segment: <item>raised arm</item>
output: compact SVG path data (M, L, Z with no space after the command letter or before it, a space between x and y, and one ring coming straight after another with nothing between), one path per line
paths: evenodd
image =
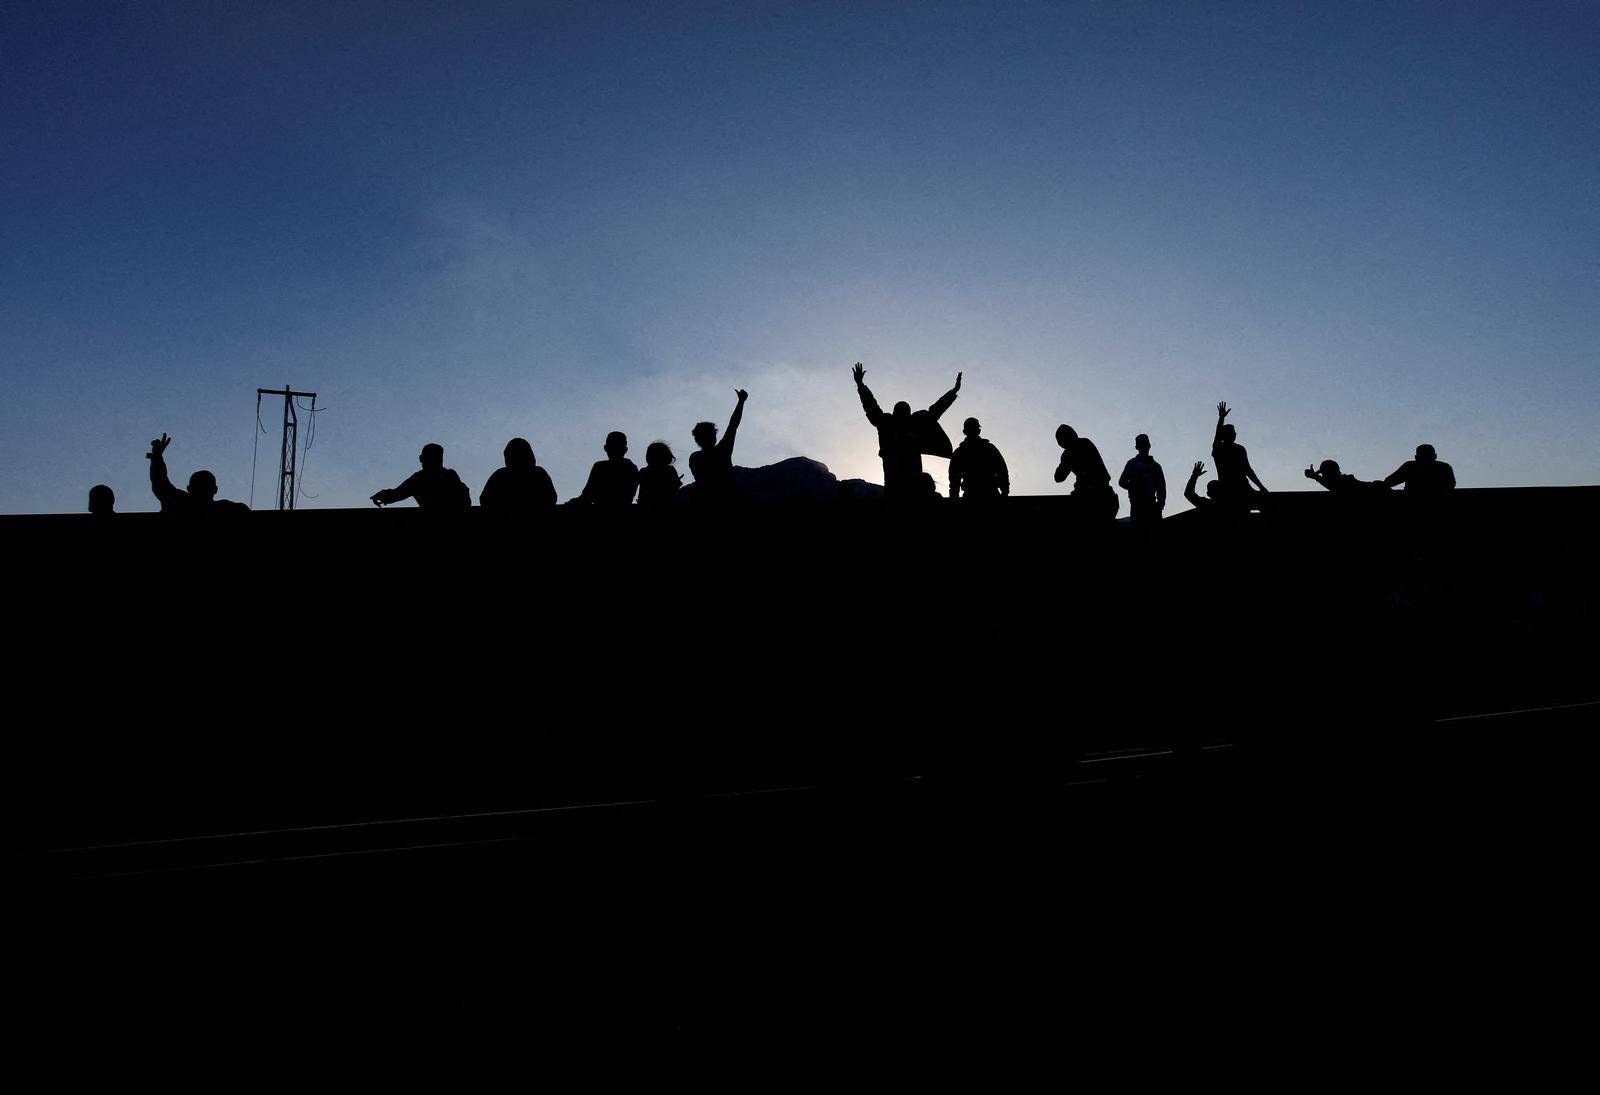
M1206 500L1201 498L1195 491L1195 485L1200 476L1206 472L1203 462L1197 461L1194 465L1190 476L1184 489L1184 497L1196 509L1204 508Z
M1222 431L1229 409L1225 402L1219 402L1217 406L1218 417L1213 441L1212 456L1216 458L1218 446L1222 443Z
M146 454L150 464L150 478L153 493L160 503L163 510L181 505L187 493L175 487L171 484L167 468L164 461L164 452L172 440L164 432L162 437L151 441L151 451Z
M852 371L858 393L865 413L870 423L875 427L879 426L884 416L879 405L870 390L864 383L864 365L858 361L854 366Z
M726 429L722 437L719 441L717 447L730 455L733 448L737 431L741 421L743 408L748 397L747 390L740 389L736 391L737 400L736 405L731 415Z
M954 386L930 406L929 413L934 419L938 419L956 400L961 385L962 373L958 372Z

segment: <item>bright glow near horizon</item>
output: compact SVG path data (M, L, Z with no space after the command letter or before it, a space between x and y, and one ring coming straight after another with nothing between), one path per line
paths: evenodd
M316 389L323 412L304 483L316 506L357 505L411 473L421 444L437 440L476 496L510 436L528 437L564 499L577 493L610 428L627 432L636 458L656 436L672 442L684 469L694 421L726 422L736 386L751 390L736 459L746 466L809 455L843 477L882 478L848 372L861 359L879 401L924 407L966 372L947 430L973 414L1008 458L1016 493L1056 493L1054 428L1065 420L1096 441L1114 477L1144 431L1167 472L1172 512L1192 460L1207 459L1216 400L1226 399L1255 466L1272 489L1309 489L1300 469L1330 455L1364 479L1388 473L1427 440L1467 486L1600 481L1600 283L1600 33L1591 5L1184 4L563 4L461 4L282 4L257 12L175 2L149 8L28 5L7 22L0 99L0 357L7 375L0 512L80 510L91 483L111 483L123 510L152 509L142 453L165 430L174 477L209 466L227 498L248 498L256 386ZM278 446L270 404L255 502L270 505Z

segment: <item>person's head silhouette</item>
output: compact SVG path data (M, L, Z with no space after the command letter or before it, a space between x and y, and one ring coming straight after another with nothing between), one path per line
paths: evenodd
M424 470L436 470L443 468L444 454L443 447L436 443L429 443L424 446L419 454L419 461Z
M1321 476L1328 478L1337 478L1341 473L1340 465L1335 460L1329 459L1325 459L1320 464L1318 469Z
M607 436L604 446L604 450L610 459L619 460L623 458L628 450L628 445L626 435L619 431L612 431Z
M675 463L675 456L667 443L658 439L647 446L645 455L646 465L653 467L669 466ZM710 425L703 422L701 426Z
M1219 435L1224 442L1231 443L1236 442L1236 430L1233 424L1229 423L1220 426Z
M1142 433L1136 436L1135 441L1136 451L1141 455L1148 455L1151 446L1149 438L1147 434Z
M513 438L508 442L503 451L504 464L508 468L528 469L536 466L535 455L528 441L522 438Z
M912 412L909 404L904 401L895 402L892 412L894 418L898 420L908 420Z
M1419 444L1415 451L1415 459L1419 462L1429 463L1437 460L1437 456L1434 448L1431 444Z
M973 438L980 437L981 427L979 420L974 417L968 417L963 424L963 434L968 437Z
M1058 428L1055 434L1055 438L1059 446L1066 448L1072 440L1076 440L1078 436L1075 430L1068 425L1062 424Z
M708 421L703 421L696 424L692 431L692 436L696 443L703 449L709 449L714 448L717 442L718 432L715 424Z
M1219 487L1219 481L1214 479L1208 481L1205 488L1206 497L1215 501Z
M114 513L115 496L113 490L108 485L98 484L90 489L88 497L88 511L97 516L108 516Z
M192 474L188 483L188 494L194 499L205 502L212 501L218 492L218 486L215 476L208 470L199 470Z

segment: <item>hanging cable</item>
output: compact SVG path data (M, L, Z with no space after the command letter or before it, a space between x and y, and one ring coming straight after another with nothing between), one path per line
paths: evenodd
M257 460L260 436L266 432L260 418L262 396L258 389L256 416L257 431L253 432L252 474L252 479L250 495L250 508L254 510L254 495L256 480Z
M316 397L313 393L311 397L311 404L308 409L296 399L297 409L308 412L309 418L309 425L307 437L302 447L298 473L296 477L296 487L299 497L316 500L319 496L306 491L303 486L309 452L314 444L316 429L316 416L324 409L316 407Z

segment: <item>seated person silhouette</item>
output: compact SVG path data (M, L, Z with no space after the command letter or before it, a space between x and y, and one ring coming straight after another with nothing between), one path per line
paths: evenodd
M1438 495L1455 489L1456 482L1451 465L1438 460L1433 445L1421 444L1416 448L1414 459L1403 464L1380 483L1383 488L1391 488L1398 484L1403 484L1406 491L1426 495Z
M1084 519L1113 520L1120 507L1120 499L1110 485L1109 473L1094 443L1089 439L1079 436L1071 426L1062 423L1054 435L1063 452L1054 473L1054 481L1061 484L1070 474L1075 476L1074 488L1070 495L1075 516Z
M98 518L105 518L114 516L115 495L112 489L108 485L98 484L91 488L88 495L88 512Z
M1218 502L1219 484L1217 480L1211 480L1206 485L1206 497L1201 497L1195 491L1195 485L1201 475L1205 474L1206 469L1202 461L1195 461L1191 473L1184 489L1184 497L1196 511L1213 514L1221 510Z
M748 393L740 388L736 393L737 402L729 420L725 434L719 442L715 424L704 420L693 427L692 436L700 448L689 456L689 467L697 485L697 501L724 502L737 497L733 473L732 455L737 432ZM641 503L645 499L641 483ZM649 461L649 454L647 449L647 466Z
M993 443L980 436L981 426L976 418L968 417L963 424L964 441L955 449L949 463L949 495L950 499L991 500L1008 497L1010 484L1007 465L1001 453Z
M638 478L638 504L643 505L655 505L675 501L682 484L682 478L674 467L675 456L666 442L658 440L648 445L645 454L646 466L640 470Z
M470 491L454 470L443 467L444 448L436 443L427 443L419 454L420 471L413 474L398 487L381 490L370 497L379 508L413 497L419 508L434 511L464 510L471 507Z
M152 490L160 503L162 512L183 515L228 515L248 512L249 508L246 504L216 498L218 487L214 474L207 470L196 471L190 477L187 491L176 488L170 481L163 454L172 441L164 432L161 438L151 442L151 451L146 454L150 462L150 474Z
M1352 474L1342 473L1337 460L1325 459L1316 468L1308 467L1303 474L1329 491L1348 494L1352 493L1371 492L1381 487L1380 483L1359 480Z
M1150 456L1150 442L1148 435L1141 433L1135 438L1136 456L1127 461L1117 484L1130 495L1130 515L1134 525L1143 525L1160 521L1166 498L1166 486L1162 466Z
M557 500L556 491L546 470L538 465L530 443L522 438L512 438L503 449L504 466L491 474L480 494L480 507L505 512L524 512L554 506Z
M938 399L926 410L913 413L905 401L895 403L892 414L884 414L870 390L864 383L864 365L858 361L852 369L859 398L869 422L877 429L884 472L884 496L886 500L920 499L928 496L923 480L922 454L951 458L953 454L952 444L937 420L954 402L960 389L962 374L958 372L954 387Z
M607 435L604 447L608 459L595 463L580 495L569 503L608 506L626 506L631 504L639 482L639 472L635 464L626 458L628 447L626 435L618 430Z
M1217 404L1218 415L1212 454L1216 464L1219 485L1217 498L1223 505L1232 505L1247 509L1259 509L1261 502L1257 494L1265 494L1267 490L1251 467L1245 447L1238 443L1235 427L1224 421L1230 410L1224 401ZM1256 489L1251 488L1252 481Z

